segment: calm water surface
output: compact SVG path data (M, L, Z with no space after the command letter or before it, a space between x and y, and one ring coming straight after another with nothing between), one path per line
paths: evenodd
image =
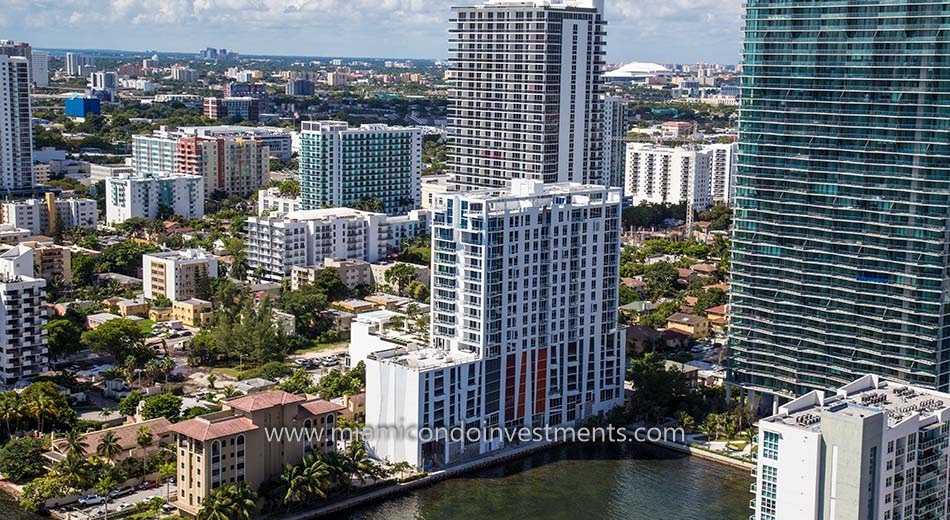
M630 443L622 445L591 444L562 446L524 459L441 483L383 503L355 510L336 519L343 520L435 519L484 520L511 519L522 520L574 519L672 520L746 520L751 513L748 504L752 496L748 491L752 479L749 472L678 454L651 446Z

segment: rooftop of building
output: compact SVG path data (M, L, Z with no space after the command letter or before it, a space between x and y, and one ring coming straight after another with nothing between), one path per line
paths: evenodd
M245 433L260 428L248 418L243 416L234 416L217 419L212 417L202 416L172 425L170 429L176 433L203 442L214 439Z
M202 249L195 248L186 249L148 254L144 255L148 257L169 260L176 260L180 261L189 260L205 260L213 257L213 254Z
M679 323L689 325L696 325L700 324L706 320L706 318L689 314L681 313L675 313L667 318L667 322Z
M451 366L475 361L479 358L475 353L449 352L439 348L415 345L409 345L386 350L378 351L369 355L369 357L383 363L399 365L418 371Z
M875 375L867 375L839 389L836 393L829 395L817 390L804 395L780 407L778 414L762 420L772 423L777 423L814 432L821 432L821 414L826 413L865 417L880 413L886 414L888 427L892 427L912 417L925 418L937 417L941 421L950 420L950 394L935 391L884 380Z
M252 412L262 410L276 406L299 402L307 400L303 397L280 390L274 390L266 392L236 398L224 401L224 403L235 409L247 412Z
M95 455L97 447L103 437L108 433L112 433L124 451L138 447L136 439L137 432L141 427L146 427L153 433L153 439L157 439L170 431L172 425L168 419L161 417L141 422L130 423L114 427L87 433L80 436L86 445L84 451L87 456ZM64 452L67 448L65 439L57 439L51 443L55 451Z
M440 197L457 197L470 203L480 201L489 204L489 211L501 211L507 209L514 209L531 206L539 199L554 199L560 196L571 197L570 202L576 205L586 205L597 199L619 203L621 198L621 189L597 185L568 182L546 184L536 180L518 179L513 179L508 189L487 188L462 193L458 192L439 194Z

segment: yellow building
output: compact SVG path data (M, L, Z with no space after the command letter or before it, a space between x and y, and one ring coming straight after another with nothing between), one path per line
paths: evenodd
M212 314L212 303L201 299L192 298L187 300L173 302L173 313L174 319L182 321L185 326L198 327L206 325Z
M174 312L172 307L152 307L149 311L149 319L155 322L163 322L170 321L174 319Z
M709 335L709 322L706 318L698 316L682 313L675 313L667 318L667 329L671 329L686 333L693 337L705 337Z
M149 304L146 302L142 302L124 299L115 304L120 315L124 317L134 316L145 317L149 316Z
M171 430L177 434L177 467L178 499L175 505L185 514L196 515L210 492L224 484L247 482L254 491L268 478L281 473L285 465L300 464L308 451L329 452L335 450L334 431L338 416L343 410L342 406L322 400L303 397L278 390L274 390L240 397L223 402L221 411L208 414L172 425ZM273 435L274 428L314 430L314 434L268 440L268 434Z
M67 284L72 284L71 256L71 252L69 248L50 244L44 244L30 241L21 244L34 249L34 276L49 281L60 279Z
M202 276L217 277L217 259L211 254L199 249L186 249L186 250L149 254L143 255L143 289L145 297L150 300L162 297L166 297L172 301L189 299L194 297L197 289L197 282Z

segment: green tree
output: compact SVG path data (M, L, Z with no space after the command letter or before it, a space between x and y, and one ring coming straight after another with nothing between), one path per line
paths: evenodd
M15 483L22 483L38 477L45 473L42 454L47 451L42 440L32 437L13 438L0 449L0 473L7 479Z
M256 510L256 503L255 496L248 483L244 482L237 486L226 484L212 491L206 498L197 516L197 520L249 520Z
M106 322L91 330L82 333L81 341L83 346L100 353L107 353L117 360L124 360L129 357L135 358L139 363L143 363L154 356L154 352L145 345L146 335L134 321L126 319L115 319Z
M81 339L83 332L83 328L70 319L63 318L50 320L46 326L48 342L48 349L50 358L56 359L60 359L79 351L81 348Z
M81 287L88 286L94 283L93 277L96 273L98 262L95 256L86 254L76 254L71 257L71 266L73 285L77 287Z
M310 392L313 387L312 377L310 375L306 370L301 368L294 372L292 376L276 387L278 389L295 394L304 394Z
M317 275L312 285L316 290L325 295L328 300L333 301L339 300L345 298L348 294L348 290L339 274L338 270L332 267L328 267L321 270Z
M672 293L678 278L678 271L673 265L667 262L658 262L645 267L643 277L647 293L651 295L653 299L657 299Z
M141 410L141 415L144 420L150 420L160 417L164 417L173 422L180 418L181 412L182 398L171 394L162 394L146 398Z
M132 416L136 413L138 405L144 398L143 394L137 390L133 390L124 398L118 403L118 409L123 415Z
M405 289L410 283L416 279L416 274L415 269L410 265L403 263L397 263L385 271L384 278L387 283L395 287L399 295L405 295Z

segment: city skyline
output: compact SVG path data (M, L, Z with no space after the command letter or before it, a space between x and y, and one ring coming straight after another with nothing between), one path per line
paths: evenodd
M452 6L466 4L457 0L362 0L344 3L337 0L310 1L298 6L294 0L259 0L256 10L241 2L204 2L189 0L159 7L148 0L96 0L92 4L72 0L45 5L19 0L9 0L4 7L8 15L0 19L0 33L6 38L29 42L36 48L69 49L150 50L191 53L208 46L232 49L244 55L316 56L327 55L374 58L443 58L449 56L446 29ZM740 2L724 4L718 0L608 0L606 5L608 62L648 61L665 63L701 61L734 64L740 59ZM333 29L346 26L346 34L337 34ZM689 33L691 40L669 37ZM246 26L239 31L233 29L238 22ZM102 23L111 28L101 32Z

